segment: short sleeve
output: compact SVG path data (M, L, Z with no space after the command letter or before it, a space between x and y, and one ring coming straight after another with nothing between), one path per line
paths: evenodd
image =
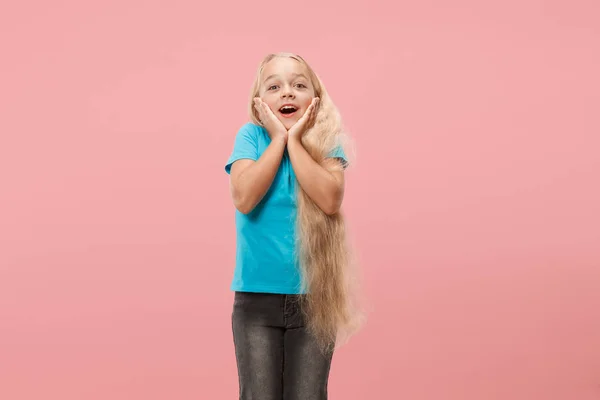
M328 154L327 158L335 158L341 161L342 165L344 169L347 168L347 167L349 163L346 155L342 147L343 146L337 146Z
M250 159L256 161L258 158L258 144L256 130L252 129L251 124L245 124L238 132L235 139L233 150L226 164L225 169L226 173L230 174L232 164L236 161L242 159Z

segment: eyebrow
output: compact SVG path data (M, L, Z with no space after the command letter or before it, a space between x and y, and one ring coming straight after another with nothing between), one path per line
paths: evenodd
M303 74L301 73L296 73L292 75L295 77L301 77L307 80L309 79ZM266 82L271 79L278 76L277 74L273 74L269 76L263 81L263 83Z

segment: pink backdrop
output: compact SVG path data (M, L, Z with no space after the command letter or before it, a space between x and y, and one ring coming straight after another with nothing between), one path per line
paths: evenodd
M0 136L0 399L9 400L235 399L238 391L230 321L232 295L229 289L234 260L234 213L223 168L238 128L245 122L248 91L258 62L269 51L299 52L318 70L341 111L358 147L356 168L349 170L345 208L363 267L372 307L368 326L334 357L329 390L333 399L588 400L600 397L600 28L600 4L594 1L525 1L491 2L467 1L294 3L257 2L127 1L80 2L74 1L7 2L0 13Z

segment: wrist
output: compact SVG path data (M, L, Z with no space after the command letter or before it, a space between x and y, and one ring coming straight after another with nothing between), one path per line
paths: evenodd
M289 136L287 142L287 147L288 149L293 148L303 147L302 140L295 136Z
M277 143L281 143L284 145L286 145L288 141L288 139L287 134L281 133L279 134L273 135L272 140L273 141Z
M294 145L297 144L301 144L301 139L296 135L288 135L288 144L291 143Z

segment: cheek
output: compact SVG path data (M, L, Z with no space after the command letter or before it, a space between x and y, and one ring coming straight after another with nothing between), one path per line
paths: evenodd
M260 93L258 97L260 97L262 101L268 104L274 103L273 102L273 95L269 91L265 91L261 93Z
M302 105L304 109L307 109L309 107L312 101L312 97L308 96L304 99L303 98Z
M277 111L276 104L276 102L271 99L262 97L262 99L269 107L273 112Z
M272 111L274 112L277 111L277 110L273 104L272 102L265 101L265 99L263 99L263 100L271 110Z

